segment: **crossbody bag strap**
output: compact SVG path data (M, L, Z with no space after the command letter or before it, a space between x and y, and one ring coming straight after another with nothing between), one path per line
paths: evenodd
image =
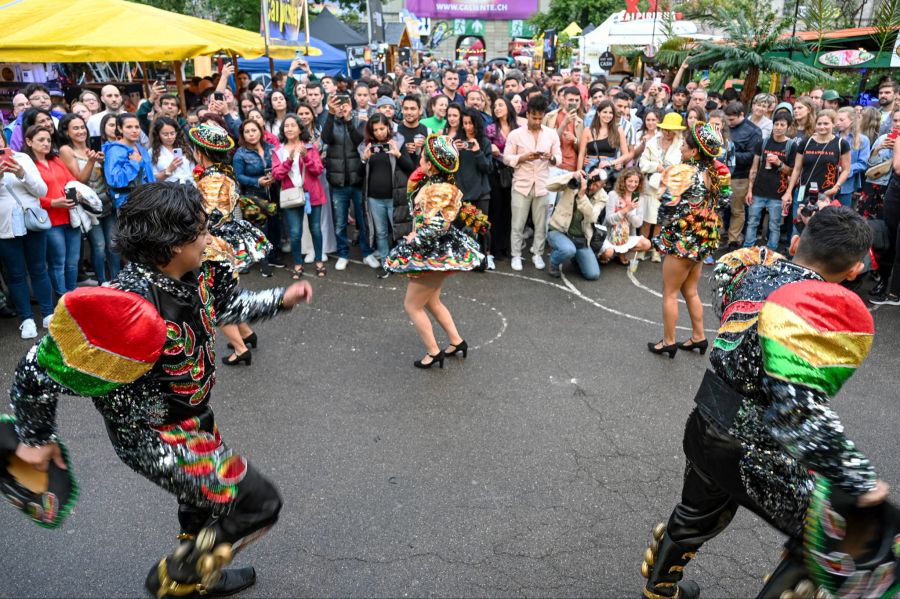
M831 142L831 140L825 144L822 150L817 156L816 160L813 165L811 169L808 177L806 183L800 182L801 186L805 187L805 186L809 184L812 177L815 169L825 149L827 149ZM804 157L808 148L809 144L813 139L812 137L808 138L808 139L804 148ZM801 172L801 179L802 177L802 170Z

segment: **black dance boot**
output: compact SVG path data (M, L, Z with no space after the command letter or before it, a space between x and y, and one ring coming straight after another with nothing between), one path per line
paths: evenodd
M205 528L198 533L195 539L184 539L172 554L164 558L152 568L145 582L145 587L156 599L195 597L209 593L208 589L217 588L220 582L227 582L232 594L249 586L255 581L255 573L252 568L239 570L232 576L222 577L222 569L232 561L233 554L231 545L227 543L215 544L216 533L213 528ZM191 535L178 535L185 538Z
M641 572L647 581L642 595L647 599L698 599L700 592L699 586L694 581L682 581L684 567L696 554L695 550L675 543L668 534L664 523L659 523L653 528L652 539L644 555Z

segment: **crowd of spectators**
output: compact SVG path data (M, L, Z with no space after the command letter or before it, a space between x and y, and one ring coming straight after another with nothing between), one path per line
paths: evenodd
M727 142L719 159L730 169L733 195L722 239L723 249L758 244L785 250L799 206L815 193L859 210L882 234L872 254L873 302L899 305L900 275L890 278L899 256L900 190L895 144L900 121L900 95L894 80L878 82L878 106L852 105L832 90L817 88L798 96L788 87L780 98L760 91L746 107L734 89L710 91L708 78L680 84L685 72L639 81L589 77L578 70L550 75L518 68L442 62L426 57L417 68L402 63L392 73L376 74L365 68L359 78L317 76L301 58L269 88L227 63L215 77L193 79L185 92L186 104L161 81L141 90L109 84L96 88L70 88L63 96L35 83L14 98L14 113L0 136L0 259L8 298L6 309L19 315L23 339L38 335L32 297L46 326L56 299L79 284L104 283L115 277L121 265L113 243L116 213L137 185L153 181L194 182L195 165L185 130L202 122L223 126L237 141L231 163L241 191L240 210L273 241L274 248L259 269L263 277L289 264L292 277L328 275L327 261L343 272L357 246L363 262L384 279L383 258L412 225L406 189L428 134L450 135L461 154L455 180L465 199L490 217L491 231L480 239L489 271L508 258L511 270L523 271L526 244L532 266L555 278L569 261L586 280L598 279L605 263L661 260L649 241L658 231L657 214L664 170L680 161L684 130L700 120L718 124ZM590 243L597 224L620 232L629 243L608 242L599 250ZM309 198L303 207L281 208L279 198L299 187ZM600 189L559 182L600 176ZM101 200L101 210L86 210L87 189ZM34 223L40 207L47 211L49 227Z

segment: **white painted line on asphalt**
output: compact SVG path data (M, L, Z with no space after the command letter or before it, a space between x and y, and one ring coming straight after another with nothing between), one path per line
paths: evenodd
M475 298L456 295L456 297L462 300L467 300L476 303L489 310L495 313L502 323L499 332L492 338L478 345L470 346L473 350L482 348L493 343L501 338L508 328L508 320L502 312L495 307L487 303ZM398 287L389 286L377 284L368 284L349 281L332 280L332 282L344 285L366 288L382 289L392 291L399 291ZM323 309L319 308L313 310L334 314ZM366 319L366 316L358 315L349 315L355 316L361 319ZM337 316L344 317L342 312ZM380 319L386 321L388 319Z
M638 280L633 272L628 268L627 274L628 278L634 285L643 290L648 292L653 295L661 299L663 294L644 285ZM709 303L701 303L705 307L712 308L712 305ZM685 304L684 300L679 297L678 302L682 304Z
M657 327L663 327L662 323L657 322L639 317L610 308L585 295L572 284L561 269L561 278L569 292L594 305L600 308L620 316L640 321L648 324L652 324ZM676 325L676 329L691 331L691 327L685 327ZM715 330L705 329L710 332L716 332Z

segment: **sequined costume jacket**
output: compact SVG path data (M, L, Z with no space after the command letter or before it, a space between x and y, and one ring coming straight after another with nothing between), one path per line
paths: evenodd
M215 380L215 326L256 321L273 317L282 309L284 289L279 288L256 292L238 289L237 279L228 263L206 261L198 273L190 273L178 282L153 268L133 263L126 266L112 283L113 287L138 294L154 306L165 322L167 337L159 359L146 374L105 394L93 397L94 405L105 418L109 435L117 454L130 467L178 496L180 500L198 506L227 502L232 497L244 462L232 454L221 441L209 403ZM10 396L17 420L16 431L22 443L35 446L57 441L56 416L58 394L78 395L63 384L50 378L40 364L37 344L22 360L16 370Z
M444 182L427 184L415 194L413 205L413 236L411 240L398 243L385 260L385 268L393 272L409 274L424 271L467 271L476 268L484 258L475 241L459 229L451 226L461 207L462 192L454 185Z
M839 418L829 405L829 399L865 357L852 350L852 343L839 346L827 323L819 322L813 327L774 321L770 313L761 323L760 313L769 295L777 289L801 281L823 281L817 273L789 261L765 248L754 247L735 251L720 258L713 273L714 305L722 320L709 360L715 373L744 397L728 433L740 441L745 453L740 465L740 475L749 496L768 512L783 531L790 533L799 531L812 488L811 469L829 478L833 484L855 496L874 488L876 476L869 462L845 435ZM764 368L764 360L774 358L796 365L790 373L778 374ZM825 386L812 384L818 377L833 377L829 366L842 362L842 381ZM808 362L810 355L828 356L832 359L819 364ZM793 351L797 348L804 349L797 356L776 354ZM760 327L767 331L768 339L761 339Z
M198 171L197 186L203 198L204 211L209 215L209 229L213 237L211 245L206 249L204 257L208 260L219 261L228 260L237 271L263 259L272 247L263 233L247 221L234 219L233 214L239 199L237 184L230 166L214 165Z
M720 219L718 212L727 206L730 198L729 194L721 190L717 193L712 193L705 181L706 170L692 167L689 173L690 178L684 191L679 194L672 191L672 185L661 195L657 221L661 227L660 233L652 241L657 250L665 254L671 254L697 261L704 259L718 248ZM687 165L678 165L672 168L684 169Z

